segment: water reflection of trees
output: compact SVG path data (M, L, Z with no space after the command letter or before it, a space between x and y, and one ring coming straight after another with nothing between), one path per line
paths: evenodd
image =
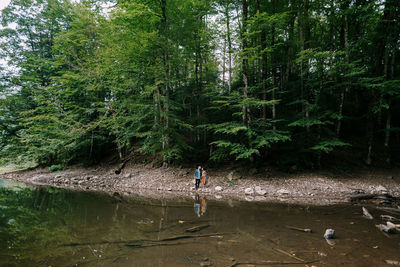
M23 188L19 190L0 188L0 266L5 265L27 266L38 265L54 265L71 266L82 263L112 261L119 255L126 257L134 257L130 248L121 248L118 244L134 240L161 240L167 237L181 235L188 228L193 227L199 220L194 220L191 205L186 202L182 203L170 203L163 199L160 201L144 199L126 199L122 201L107 195L48 188ZM200 198L200 214L204 215L206 208L206 199Z
M43 189L38 189L24 188L20 190L14 190L6 188L0 188L0 248L1 254L0 261L0 265L7 263L8 264L25 265L32 259L40 258L45 259L49 253L48 248L54 247L55 241L66 237L67 233L65 225L66 211L70 210L66 201L63 193L51 188ZM57 254L56 250L51 252L54 258Z

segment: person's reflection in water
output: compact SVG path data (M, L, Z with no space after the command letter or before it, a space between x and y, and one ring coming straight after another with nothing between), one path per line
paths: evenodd
M202 197L201 204L201 215L204 215L206 211L207 207L207 202L205 197Z
M195 199L194 206L194 210L195 214L199 217L201 216L201 205L199 195L196 194Z
M205 214L207 207L207 205L206 198L204 197L201 198L201 202L199 195L196 195L195 198L194 206L194 210L195 214L199 217Z

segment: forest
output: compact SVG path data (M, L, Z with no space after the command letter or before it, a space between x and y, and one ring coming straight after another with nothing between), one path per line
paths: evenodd
M206 162L211 165L233 163L249 165L268 164L284 168L319 168L345 163L361 166L392 166L399 162L400 138L400 1L395 0L85 0L13 0L1 11L0 48L0 163L32 162L42 166L98 163L111 155L124 159L133 153L139 153L159 162L171 164Z

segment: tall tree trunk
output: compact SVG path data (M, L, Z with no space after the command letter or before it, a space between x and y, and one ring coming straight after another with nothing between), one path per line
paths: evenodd
M299 12L298 15L298 26L300 46L300 52L303 52L305 49L303 22L304 17L300 10ZM303 101L305 97L304 96L305 92L304 91L304 62L303 58L300 62L300 88L301 98ZM302 113L304 117L306 110L306 105L304 104L302 104Z
M309 0L305 0L299 11L298 18L299 35L300 43L300 51L302 52L306 50L308 45L308 41L310 36L310 26L308 20L309 4ZM302 112L304 118L308 119L310 115L309 112L309 96L308 92L306 88L305 78L308 71L306 62L302 59L300 62L300 80L301 98L304 102L302 106ZM307 131L309 131L309 126L307 126Z
M349 69L350 60L349 51L349 34L348 36L349 28L348 21L347 10L349 7L349 1L346 1L343 9L344 13L343 18L344 26L343 24L344 38L345 59L346 61L346 73ZM349 89L348 80L347 78L346 80L346 84L342 89L340 96L339 108L338 113L338 118L336 132L337 137L341 136L340 135L341 126L343 113L343 109L345 98L345 96Z
M222 83L224 87L225 85L225 81L226 65L226 42L227 44L226 35L224 39L223 51L223 55L222 62L223 60L222 67Z
M163 61L165 74L164 89L165 87L164 97L164 101L163 105L164 109L164 120L162 140L162 149L164 150L168 148L169 142L168 132L169 126L169 102L170 72L171 72L169 60L169 49L167 27L166 3L166 0L161 0L162 20L162 25L163 35L165 43L163 54ZM166 164L167 160L165 153L163 157L163 162Z
M292 46L294 30L294 24L296 17L295 13L292 12L290 18L288 37L288 43L286 59L286 64L285 71L282 83L282 87L286 89L284 90L287 90L290 72L291 56L292 50Z
M230 20L229 5L230 3L228 2L225 7L226 24L227 30L227 35L228 55L228 91L231 92L232 78L232 43L231 39Z
M276 63L274 53L273 51L270 56L271 58L271 75L272 73L271 81L272 85L271 100L274 101L275 101L276 97L275 98L276 91L275 93L276 87ZM271 43L272 49L274 49L275 43L275 24L272 24L271 29ZM276 126L274 120L275 122L276 116L276 105L274 102L272 105L272 110L273 130L276 130ZM275 3L275 1L273 0L273 6Z
M261 58L261 82L262 100L265 101L267 100L266 84L267 76L267 62L268 60L266 51L265 53L266 45L266 31L264 27L261 30L260 36ZM266 120L267 114L267 105L263 104L262 108L262 112L261 116L264 121ZM261 13L259 0L255 0L256 10L260 13Z
M397 31L398 27L397 22L398 15L396 11L400 8L400 3L396 0L387 0L384 7L382 19L380 21L377 29L379 34L376 36L375 43L375 60L374 73L378 77L383 75L387 77L387 74L381 72L387 71L387 66L382 66L382 61L385 61L384 65L387 65L388 60L383 60L385 57L386 50L390 44L390 38L397 39ZM367 136L367 151L366 162L369 166L372 162L372 148L374 140L374 109L378 98L377 96L378 92L375 88L371 88L371 98L368 111ZM394 38L393 34L396 30L396 37Z
M385 162L388 164L392 163L391 162L391 157L389 144L390 142L391 120L391 96L388 96L387 104L388 106L387 111L385 135L384 145L385 151ZM396 46L396 42L397 36L396 39L395 37L391 46L392 51L391 55L390 70L390 79L394 79L395 71L395 62Z
M242 41L242 48L244 56L243 55L242 64L242 77L244 86L243 89L243 98L245 101L248 97L248 64L247 45L248 47L246 32L247 34L247 25L248 11L247 0L242 0L242 35L241 33ZM247 126L250 126L251 121L250 110L248 104L244 104L242 108L243 116L242 114L243 123L247 124Z

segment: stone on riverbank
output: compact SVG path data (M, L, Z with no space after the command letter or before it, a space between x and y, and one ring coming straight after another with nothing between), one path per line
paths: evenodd
M267 191L262 189L260 186L256 186L255 189L256 194L262 196L266 195L267 193Z
M387 194L388 192L387 188L386 188L381 185L379 185L376 189L376 191L382 194Z
M228 181L237 180L242 178L236 171L232 171L228 174L227 179L228 177Z
M290 194L290 191L289 191L285 189L281 189L276 192L279 194Z
M220 186L217 186L213 189L217 192L222 192L223 190L224 189Z
M245 190L245 194L248 195L253 195L254 194L254 190L251 188L246 188Z

